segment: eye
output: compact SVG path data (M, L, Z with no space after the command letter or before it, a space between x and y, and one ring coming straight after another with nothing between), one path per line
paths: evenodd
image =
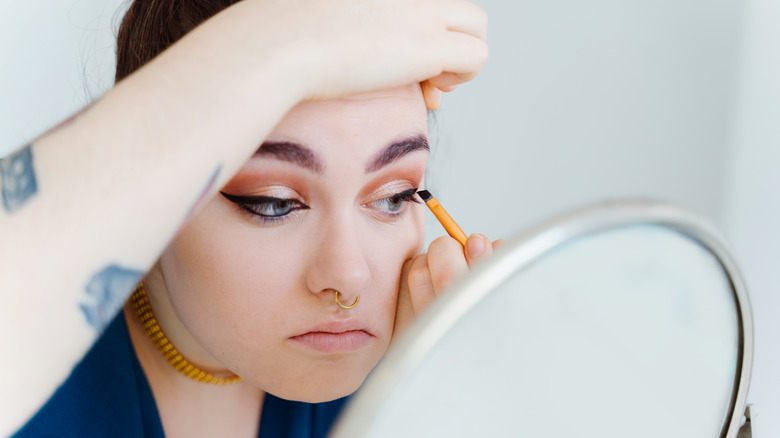
M279 217L284 216L290 213L295 205L295 201L290 199L275 199L251 204L246 204L245 206L257 214L266 217Z
M412 202L419 203L415 196L417 189L413 188L396 194L389 197L383 198L369 203L370 206L377 209L390 216L399 215L405 203L410 201Z
M297 200L280 198L265 196L242 196L232 195L222 192L220 192L224 197L237 205L244 210L250 213L269 220L281 219L296 210L308 209L308 206Z

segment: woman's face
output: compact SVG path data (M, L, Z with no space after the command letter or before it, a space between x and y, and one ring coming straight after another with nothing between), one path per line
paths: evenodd
M298 104L277 126L266 142L222 191L229 196L217 195L191 220L162 256L159 266L162 281L151 294L161 324L177 348L194 363L216 370L227 368L263 390L288 399L316 402L341 397L354 391L385 352L393 332L401 265L421 250L424 230L423 207L408 200L422 183L427 160L427 113L419 87L413 86L339 100ZM359 304L351 310L342 309L333 301L336 289L347 306L360 296Z

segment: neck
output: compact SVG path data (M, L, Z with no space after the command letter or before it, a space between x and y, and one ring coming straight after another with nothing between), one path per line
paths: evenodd
M242 382L230 385L217 385L194 381L178 373L157 349L156 345L148 338L132 307L128 302L123 309L133 347L151 388L160 416L166 436L257 436L264 392L248 383Z
M222 363L205 349L193 336L180 318L173 305L159 262L150 271L143 280L151 308L162 331L171 343L186 360L199 368L220 377L229 377L233 375Z

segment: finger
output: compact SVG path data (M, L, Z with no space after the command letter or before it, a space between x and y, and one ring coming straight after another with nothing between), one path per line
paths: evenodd
M421 87L423 95L427 110L433 111L439 108L441 101L442 92L429 80L421 82Z
M434 292L438 295L449 287L453 283L469 270L462 246L453 238L449 236L442 236L433 241L429 247L427 255L427 262L430 273L431 281Z
M498 239L492 243L492 246L494 251L499 249L505 245L505 243L504 239Z
M408 275L408 283L410 300L415 314L422 312L435 298L435 291L433 287L433 281L429 271L427 254L420 254L413 259Z
M447 29L455 32L459 32L473 36L485 41L487 32L488 18L487 13L480 7L469 1L463 0L449 1L444 7L447 11L445 17Z
M453 32L449 32L443 36L437 52L441 58L442 72L449 74L447 86L458 85L468 81L476 77L483 67L488 58L488 48L485 42L463 33Z
M469 267L472 267L482 259L492 254L494 249L488 238L481 234L473 234L467 238L465 249L466 259Z
M453 91L462 82L460 78L456 75L452 73L445 72L435 77L428 79L429 84L444 92Z

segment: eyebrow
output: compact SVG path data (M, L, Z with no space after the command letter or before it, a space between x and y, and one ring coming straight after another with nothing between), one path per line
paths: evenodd
M322 161L314 151L299 144L291 142L264 142L254 154L255 157L268 157L292 163L309 170L317 174L323 174L325 167Z
M266 157L288 162L304 168L320 175L324 174L325 166L321 158L312 150L298 143L283 141L285 142L264 142L255 153L254 157ZM401 139L388 144L373 157L365 168L366 173L375 172L413 152L420 150L429 151L429 146L426 135L419 134L414 136Z
M366 173L375 172L395 161L396 161L413 152L420 150L429 151L429 145L426 136L422 134L401 139L393 142L379 151L366 167Z

